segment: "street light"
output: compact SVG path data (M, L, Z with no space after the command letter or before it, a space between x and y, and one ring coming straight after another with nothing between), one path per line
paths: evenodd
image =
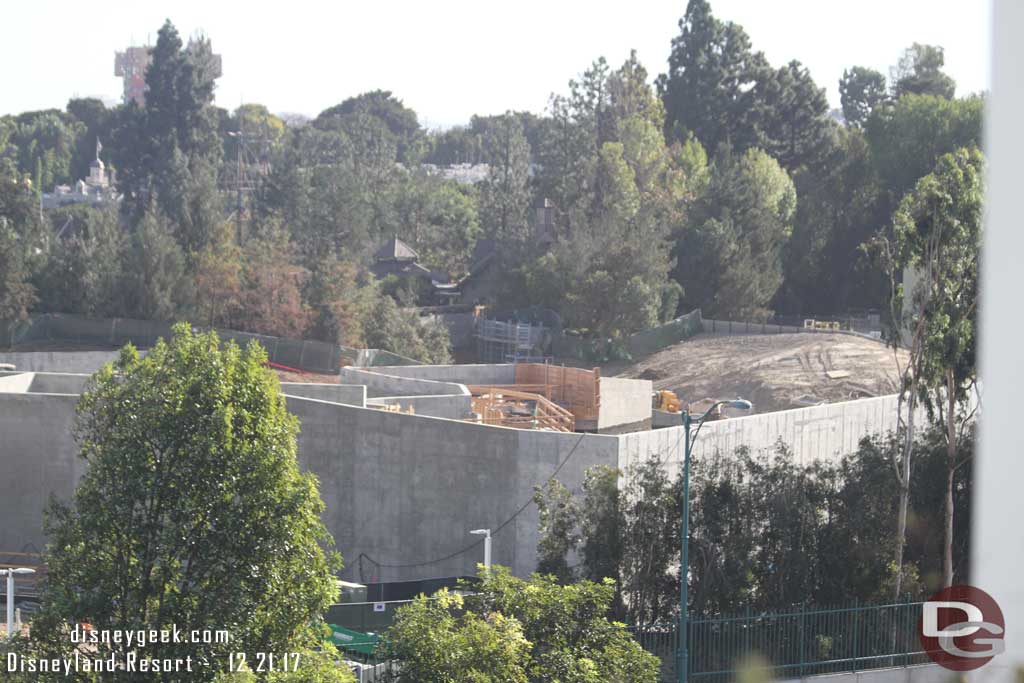
M0 570L0 575L7 575L6 617L7 637L9 639L13 638L14 618L14 575L27 575L34 574L36 570L29 568L13 568Z
M485 571L489 576L491 565L491 529L475 529L477 530L472 530L468 533L475 535L484 535L484 561Z
M726 406L742 410L751 410L752 402L738 398L733 400L725 400L714 403L710 408L697 418L692 418L689 410L683 410L683 418L685 443L681 538L681 563L680 572L681 584L680 607L680 643L677 656L677 674L679 683L686 683L688 662L687 621L688 582L688 551L689 531L688 527L689 509L689 486L690 464L692 446L706 418L719 406ZM695 422L698 426L691 438L691 428Z

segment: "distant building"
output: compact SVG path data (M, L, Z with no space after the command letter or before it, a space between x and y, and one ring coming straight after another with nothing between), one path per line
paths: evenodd
M41 204L44 209L52 209L72 204L89 204L96 205L119 200L120 196L115 192L113 172L107 172L104 162L99 157L102 147L101 143L97 139L96 156L90 166L89 178L78 180L73 186L65 185L57 185L52 193L42 193Z
M145 94L148 89L145 78L147 70L152 60L152 46L131 46L122 51L115 52L115 76L123 78L123 102L127 104L133 101L140 107L145 106ZM214 78L218 78L222 75L221 60L221 55L214 55ZM186 51L193 49L194 42L190 40Z
M460 163L444 166L440 166L432 164L423 164L423 166L429 173L439 175L447 180L453 180L461 184L465 184L474 185L487 179L490 169L490 165L485 163L479 164Z
M146 71L151 61L151 47L145 46L132 46L123 51L115 52L115 76L123 78L123 102L127 104L133 101L141 107L145 105L145 94L147 87L145 80Z
M438 303L449 304L457 295L457 288L447 273L431 270L418 263L419 254L400 239L395 236L374 254L374 263L370 269L376 278L383 279L389 276L418 279L428 285Z

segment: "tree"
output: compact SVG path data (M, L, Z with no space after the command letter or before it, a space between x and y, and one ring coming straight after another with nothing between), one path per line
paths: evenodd
M311 124L322 129L328 129L333 125L332 120L342 120L353 115L364 115L372 117L384 125L397 148L397 157L399 162L407 164L416 164L425 151L425 144L422 131L415 111L405 106L402 101L394 96L391 91L375 90L349 98L342 102L321 112Z
M29 310L37 301L35 290L30 281L24 250L24 246L19 236L9 224L6 217L0 216L0 321L7 322L25 319Z
M983 114L983 98L975 96L953 100L933 95L906 94L891 106L876 108L868 120L865 129L873 161L882 186L891 197L886 215L891 215L900 199L911 189L918 180L932 171L939 157L961 147L980 146Z
M0 321L23 320L37 300L36 291L31 281L35 270L39 266L37 252L44 252L46 242L31 188L27 182L19 182L16 178L0 176Z
M930 95L951 99L954 95L956 85L954 80L942 71L944 64L944 51L942 47L915 43L904 51L896 67L892 69L891 78L894 98L898 99L907 94Z
M943 568L944 586L953 584L954 481L956 470L966 462L960 458L960 443L972 422L973 412L970 404L977 382L976 357L978 286L978 265L981 241L983 185L982 181L983 157L977 148L957 150L940 158L934 172L921 179L901 203L894 217L892 265L904 273L904 284L896 291L902 301L911 303L902 313L901 321L907 330L914 330L911 351L919 350L918 388L923 402L945 435L947 451ZM907 282L909 271L916 273L913 281Z
M794 59L788 64L778 69L765 83L760 97L765 113L758 126L759 137L758 146L778 161L781 166L791 173L801 168L818 169L824 152L828 150L836 125L828 116L828 102L824 90L815 83L807 68Z
M757 89L769 76L770 68L762 53L752 52L749 38L741 26L731 22L722 22L713 16L708 0L689 0L685 15L679 20L680 34L672 40L668 72L658 77L658 90L665 107L666 137L683 141L690 133L713 153L723 142L742 151L756 143L756 119L759 115Z
M242 304L242 276L243 270L242 251L235 241L235 230L232 224L223 222L218 232L196 257L195 276L196 314L200 322L209 327L236 328L236 318L241 314Z
M280 226L269 226L264 233L250 239L244 247L241 278L240 311L236 323L238 329L263 334L299 339L303 338L312 321L312 314L302 297L302 291L308 279L308 271L297 263L288 234Z
M793 233L783 251L784 282L772 305L780 312L806 315L845 311L852 307L867 309L882 307L886 296L884 274L863 253L862 244L870 240L886 221L886 205L864 133L857 127L837 129L836 138L818 169L800 170L793 178L798 198L793 224Z
M839 84L842 111L847 124L854 127L862 127L875 109L888 101L888 96L886 80L884 75L877 71L866 67L855 66L850 69L845 70Z
M568 554L578 542L574 535L578 512L572 495L560 481L551 480L544 486L535 486L533 499L538 508L539 520L538 562L537 571L542 574L553 576L561 582L568 583L573 577L573 573L567 562Z
M131 104L126 108L115 136L119 174L118 186L125 194L123 209L132 221L138 221L151 206L157 206L175 228L175 235L187 257L203 248L216 231L221 218L221 200L216 188L222 150L219 132L220 116L213 103L217 64L209 40L202 37L192 40L185 47L174 25L168 20L160 29L146 76L147 90L145 107L140 110Z
M461 596L443 589L432 597L419 596L409 605L400 609L383 642L383 653L388 659L399 660L402 674L397 680L419 683L525 683L531 680L527 675L530 648L532 644L526 638L519 622L500 613L482 614L471 611L462 611L464 604Z
M363 323L367 347L384 349L422 362L443 364L450 362L450 343L446 327L437 323L421 325L414 311L400 309L391 296L380 296Z
M187 277L184 254L172 236L167 220L154 209L144 215L140 224L131 235L125 254L124 272L126 284L125 293L125 310L128 316L151 320L174 320L190 307L193 295L192 284Z
M726 150L714 160L709 188L691 207L686 220L676 234L676 280L682 285L685 308L701 308L706 316L732 316L738 319L756 319L766 317L768 305L782 284L782 253L791 233L796 200L796 193L791 179L775 160L760 150L752 149L740 156Z
M621 623L612 622L606 617L614 596L614 586L608 581L597 583L584 581L562 586L554 578L535 574L527 580L515 578L504 567L492 567L474 594L466 598L466 608L473 613L494 619L499 615L518 622L527 641L529 650L524 662L528 680L532 682L561 681L578 681L582 683L602 683L606 681L620 681L624 683L654 683L658 678L658 659L643 650Z
M208 681L226 666L228 652L283 652L311 644L310 623L317 621L336 594L332 573L341 559L328 549L332 541L320 517L323 507L313 475L300 473L296 457L297 420L287 410L275 376L265 368L266 354L255 342L242 351L232 343L222 345L215 334L194 334L186 323L179 323L170 341L159 341L143 359L130 346L94 376L78 404L75 432L86 469L70 504L52 504L45 528L53 542L45 560L50 570L43 612L33 626L33 634L67 657L71 642L64 631L70 624L89 623L96 629L141 630L188 624L189 629L230 629L230 643L148 643L146 655L156 658L192 657L199 663L189 680ZM126 655L126 643L97 643L96 655ZM136 673L114 674L108 680L135 680Z
M485 160L491 166L487 178L481 185L479 202L481 223L485 234L494 239L506 249L522 252L531 237L529 216L531 197L529 185L530 153L521 122L509 112L492 122L484 139Z
M119 223L116 207L111 206L99 208L79 205L56 210L50 215L58 237L50 250L47 262L39 276L39 288L43 310L54 313L63 312L95 317L117 317L123 312L123 264L127 238Z

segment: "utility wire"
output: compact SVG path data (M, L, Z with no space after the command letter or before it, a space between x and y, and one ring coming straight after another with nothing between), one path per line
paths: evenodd
M360 564L364 558L379 568L400 569L422 567L440 563L466 553L484 543L484 539L482 538L461 549L439 558L421 562L405 564L381 564L365 553L360 553L359 558ZM580 437L544 484L551 483L575 452L587 434L582 432ZM495 535L512 522L534 502L532 496L510 517L492 531L492 536Z

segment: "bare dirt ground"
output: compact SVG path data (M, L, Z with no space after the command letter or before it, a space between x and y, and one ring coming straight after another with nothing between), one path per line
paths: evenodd
M603 368L603 374L654 380L654 388L674 390L684 402L739 397L753 401L755 412L767 412L889 394L897 391L897 366L892 349L877 341L841 334L796 334L735 336L700 336L667 348L624 368ZM901 351L900 363L906 362L906 353Z
M277 369L275 370L281 382L304 383L322 383L337 384L341 381L338 374L322 374L309 372L299 373Z

